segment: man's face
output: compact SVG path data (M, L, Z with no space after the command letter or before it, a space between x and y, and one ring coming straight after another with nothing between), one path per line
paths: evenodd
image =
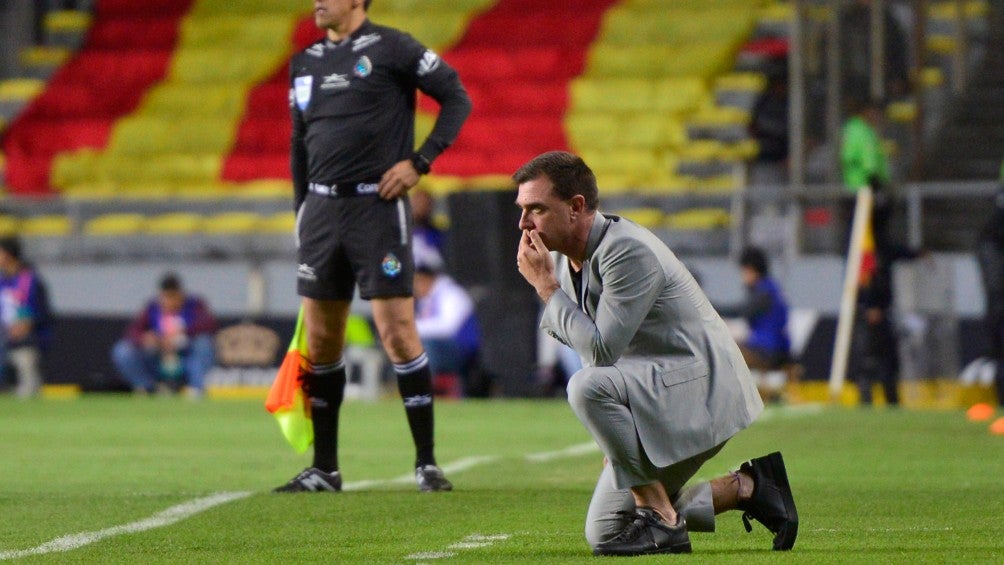
M356 6L362 6L363 0L314 0L314 14L315 24L318 28L325 29L336 28L341 22L345 20Z
M159 303L162 310L167 313L176 313L180 311L184 302L184 294L179 290L164 290L160 292L159 299Z
M571 201L560 200L553 189L553 184L550 179L543 175L519 185L516 204L522 209L519 225L520 230L535 230L546 247L551 250L562 251L560 242L567 241L573 230L573 209Z
M760 278L759 274L756 270L749 266L741 266L741 278L745 286L750 287L754 285Z

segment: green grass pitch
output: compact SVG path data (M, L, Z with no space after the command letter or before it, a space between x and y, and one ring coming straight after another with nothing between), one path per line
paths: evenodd
M268 491L308 465L309 456L295 454L284 443L273 420L258 402L130 398L111 395L26 402L0 398L0 557L28 562L99 563L580 563L594 560L582 537L583 517L602 460L598 452L582 447L590 439L562 401L437 402L437 454L441 465L470 466L450 474L457 490L451 493L419 494L412 483L392 480L410 474L413 454L400 402L348 403L343 410L341 465L346 482L365 488L335 495L272 495ZM785 455L801 519L796 549L784 555L769 551L771 537L759 524L747 535L736 512L720 515L716 534L692 534L693 555L637 558L637 562L664 561L742 563L963 563L1004 561L1004 438L989 435L985 424L969 423L961 412L916 412L887 410L771 409L761 421L732 440L700 473L707 478L734 468L744 460L779 448ZM218 493L235 493L236 499L175 520L152 524L164 511ZM103 531L94 543L76 543Z

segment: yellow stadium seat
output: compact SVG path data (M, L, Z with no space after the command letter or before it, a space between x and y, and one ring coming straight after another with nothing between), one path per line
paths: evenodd
M260 215L252 212L228 212L206 217L201 225L201 231L208 234L248 234L256 232L263 219Z
M729 212L723 209L717 208L696 208L671 214L666 217L665 225L667 228L679 230L707 230L720 229L729 226L731 222Z
M574 108L579 111L600 113L607 112L640 112L650 110L653 106L654 82L644 79L613 79L609 80L585 78L579 78L572 82L571 93Z
M650 149L635 149L618 148L607 150L591 150L583 151L581 156L597 175L610 175L622 178L624 183L629 187L633 188L647 186L652 184L652 179L659 166L659 162L656 152Z
M456 176L438 175L433 175L421 176L418 187L425 189L434 196L441 197L455 191L462 190L465 185L465 179Z
M707 101L710 96L706 83L702 78L695 76L675 77L660 80L654 84L653 101L653 108L662 112L684 113L692 111Z
M918 111L916 103L912 101L897 101L889 104L886 109L886 115L891 121L901 123L911 123L916 119Z
M203 218L197 214L191 213L177 212L158 215L147 218L142 227L142 231L147 234L170 235L184 235L193 234L200 230L203 223Z
M707 106L699 109L688 118L688 125L703 127L746 126L749 124L751 118L749 113L739 108L724 106Z
M617 118L609 113L590 111L567 114L564 123L572 146L577 150L587 148L602 148L608 146L613 138L620 129L620 125Z
M20 220L18 217L4 214L5 215L0 215L0 236L4 237L18 235L20 224Z
M230 145L236 124L231 119L212 119L193 117L184 114L166 115L160 116L143 115L125 118L119 121L115 127L110 144L110 152L119 155L135 155L142 156L169 153L189 154L202 153L216 153Z
M231 83L208 85L196 85L185 83L171 82L161 84L150 91L144 102L143 116L163 116L175 121L178 117L219 118L228 118L237 111L243 109L246 93L239 85Z
M46 13L43 22L43 28L47 34L82 34L88 29L92 21L92 17L88 12L75 10L55 10Z
M294 234L296 219L294 214L291 210L287 212L280 212L263 218L259 225L260 232L269 233Z
M632 221L644 227L651 229L659 227L662 225L665 219L665 214L662 209L649 207L637 208L623 209L616 212L616 214Z
M957 1L943 1L929 4L928 9L928 17L932 19L944 19L953 20L958 17ZM963 12L967 19L972 19L985 17L989 11L989 6L988 2L981 0L972 0L964 3L963 8Z
M718 175L694 179L693 187L696 192L707 194L726 194L731 193L742 188L742 184L738 176L726 174L727 175Z
M69 58L72 53L69 49L61 47L47 46L31 46L23 49L19 55L19 61L24 67L31 68L52 68L60 66Z
M767 87L767 79L764 74L756 72L739 72L722 75L716 78L714 82L714 87L716 91L740 91L756 93L761 93Z
M724 145L720 142L712 140L697 140L684 145L678 149L678 155L681 160L703 162L711 161L719 159L724 149Z
M139 233L145 220L143 215L135 213L115 213L111 214L101 215L87 221L84 225L83 232L88 235L113 236L136 234Z
M946 55L953 54L958 48L955 37L948 35L931 35L926 38L926 46L927 50L935 54Z
M924 88L929 89L941 87L944 83L945 80L943 71L937 67L926 67L921 70L919 78L920 83Z
M64 215L53 214L55 215L47 215L31 216L23 219L20 226L20 233L27 237L65 236L70 234L73 229L73 223L71 219Z
M0 102L23 102L31 100L42 92L45 87L45 81L37 79L25 78L14 78L0 81Z

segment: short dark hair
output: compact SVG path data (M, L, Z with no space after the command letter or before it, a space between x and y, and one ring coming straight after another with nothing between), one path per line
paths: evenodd
M368 10L372 2L372 0L365 0L364 3L364 10Z
M0 238L0 250L8 254L16 260L20 261L22 258L22 249L20 239L16 236L9 236Z
M169 272L162 277L159 284L159 289L164 292L177 291L181 291L182 289L181 278L175 273Z
M765 254L761 249L754 247L746 247L743 252L740 259L740 266L750 268L762 276L766 275L769 270L769 263Z
M537 156L525 164L513 174L513 179L518 185L545 176L553 183L554 190L562 200L568 200L577 195L582 195L585 200L586 210L596 210L599 204L598 189L595 175L582 158L569 152L561 151L550 151Z

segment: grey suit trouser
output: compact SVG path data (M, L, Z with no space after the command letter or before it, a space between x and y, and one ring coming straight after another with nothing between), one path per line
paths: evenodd
M627 518L615 512L635 509L635 504L629 488L659 481L663 484L674 507L684 517L689 531L714 531L715 523L711 486L708 481L683 488L704 463L720 451L724 443L697 455L663 468L656 468L645 454L635 427L635 422L628 404L623 374L615 367L588 367L579 371L569 380L568 399L573 411L595 439L608 460L598 480L587 514L585 532L588 543L593 547L613 537L627 525Z

